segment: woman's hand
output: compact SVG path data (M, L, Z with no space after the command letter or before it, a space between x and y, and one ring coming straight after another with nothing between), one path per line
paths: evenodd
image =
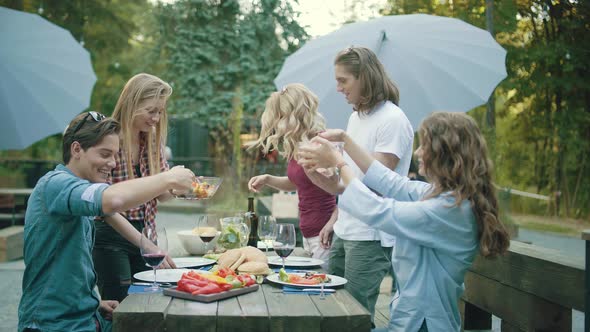
M110 300L103 300L105 301L100 301L99 307L99 311L103 318L107 320L112 320L112 316L113 312L119 304L119 302L118 301Z
M173 269L177 268L173 260L170 256L169 254L166 254L165 258L162 263L158 266L158 269Z
M248 187L250 191L257 193L267 184L268 176L267 174L265 174L261 175L255 176L250 179L248 183Z
M320 241L320 246L325 249L329 249L331 246L333 234L333 228L335 223L336 223L338 216L338 207L336 206L329 220L319 233Z
M327 168L336 166L343 161L343 157L330 141L316 135L311 141L311 143L299 148L299 158L298 163L303 167L308 169Z
M322 137L328 140L333 142L344 141L346 134L345 130L339 129L329 129L325 131L318 134L318 136Z
M333 227L334 225L335 219L334 222L328 222L322 229L319 234L321 247L325 249L329 249L331 246L332 239L333 235Z
M339 180L339 176L335 173L328 177L312 169L308 169L304 168L304 171L310 181L315 185L319 187L323 190L331 194L336 195L343 193L344 188L340 185Z

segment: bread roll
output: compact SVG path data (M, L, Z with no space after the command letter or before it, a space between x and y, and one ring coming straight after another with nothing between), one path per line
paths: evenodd
M268 263L268 259L265 253L258 249L251 246L247 246L240 249L244 254L246 257L245 262L259 262L267 264Z
M233 249L229 250L224 253L218 258L217 263L221 268L228 268L230 267L243 255L239 249Z
M252 261L250 262L246 262L242 264L238 267L238 271L257 275L263 275L268 274L271 272L267 264L260 262Z

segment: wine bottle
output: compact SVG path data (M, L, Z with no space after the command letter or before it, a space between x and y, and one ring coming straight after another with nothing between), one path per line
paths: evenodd
M258 217L256 214L254 210L254 197L248 197L248 211L246 215L250 222L250 232L247 245L250 246L257 247L258 239L258 234L257 236L258 228Z

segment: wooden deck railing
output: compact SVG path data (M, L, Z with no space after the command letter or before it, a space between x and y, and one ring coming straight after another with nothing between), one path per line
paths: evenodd
M524 243L512 241L509 252L505 255L494 260L489 260L478 257L466 275L465 282L466 289L461 302L464 329L491 329L491 314L502 319L501 331L572 331L572 309L584 312L588 305L587 286L585 278L585 262L581 256L571 257L558 251ZM588 315L586 315L586 331L588 331ZM586 239L588 249L589 232ZM590 254L586 253L586 263Z

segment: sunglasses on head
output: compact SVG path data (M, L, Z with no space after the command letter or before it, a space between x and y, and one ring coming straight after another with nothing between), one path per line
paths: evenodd
M77 124L72 133L72 135L76 134L80 128L84 125L89 116L93 117L92 118L95 122L99 122L106 118L106 116L100 113L93 111L91 111L86 114L86 116Z

